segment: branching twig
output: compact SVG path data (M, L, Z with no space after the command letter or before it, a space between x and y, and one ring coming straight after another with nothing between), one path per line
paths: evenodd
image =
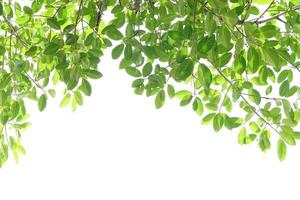
M277 19L278 19L278 17L282 16L292 11L295 11L300 9L300 5L298 5L294 7L283 12L277 14L268 18L262 20L256 21L257 20L253 21L249 21L250 23L254 23L259 24L265 23L272 20Z
M273 130L277 133L279 134L279 131L274 127L273 127L271 123L270 123L256 111L250 103L243 95L239 90L240 96L246 104L250 107L257 117L258 117L263 121ZM228 83L234 87L233 83L225 76L219 68L215 68L218 72Z
M254 22L255 23L256 23L263 17L265 13L269 12L268 11L274 3L276 1L274 0L273 0L265 10Z

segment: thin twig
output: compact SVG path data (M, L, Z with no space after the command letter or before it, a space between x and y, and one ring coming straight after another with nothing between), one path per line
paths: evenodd
M274 0L273 0L265 10L255 21L256 24L259 20L260 19L264 16L264 14L268 12L268 11L274 3L276 1Z
M294 7L283 12L277 14L268 18L258 21L254 20L256 21L250 21L248 22L253 23L260 24L265 23L274 19L278 19L278 17L282 16L292 11L295 11L300 9L300 5L298 5Z
M277 133L279 134L279 131L275 128L273 127L271 123L270 123L257 112L250 103L243 95L239 90L238 90L240 94L240 96L243 100L251 109L256 115L258 117L262 120L272 129ZM231 85L233 86L231 87L234 87L233 83L221 72L219 68L215 68L222 77Z

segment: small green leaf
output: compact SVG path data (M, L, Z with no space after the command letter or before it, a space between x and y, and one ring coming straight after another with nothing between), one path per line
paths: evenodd
M281 137L287 144L292 145L296 145L296 142L292 134L292 132L290 133L285 130L280 131L279 133Z
M65 42L67 45L71 45L76 43L79 37L78 35L70 34L68 34L66 40L66 42Z
M45 108L47 104L47 95L45 94L43 94L39 97L38 102L38 107L40 111L43 111Z
M130 60L132 58L133 54L132 46L129 44L127 45L126 46L124 52L124 57L126 60Z
M238 143L241 144L241 145L246 144L247 137L246 128L244 127L242 128L241 129L238 135Z
M183 98L182 99L180 102L180 106L187 106L189 103L190 105L190 103L192 100L193 96L192 95L188 95Z
M102 73L96 70L92 69L88 69L83 72L87 75L86 76L92 79L99 79L103 76Z
M215 113L211 113L207 115L202 119L201 123L204 125L208 124L213 120L215 115L217 114Z
M287 96L290 88L290 85L288 80L286 80L283 82L282 83L279 88L279 95L284 97Z
M165 94L164 90L159 90L161 91L157 93L155 100L155 107L158 109L162 107L164 105L165 101Z
M184 37L181 32L177 31L169 31L168 34L169 37L176 41L179 41L184 39Z
M203 113L204 108L203 110L203 104L200 98L198 97L196 97L193 103L193 109L200 117Z
M11 111L12 115L11 118L13 119L17 117L19 113L20 109L20 105L19 105L18 101L14 101L11 107Z
M0 4L0 15L3 15L3 5L1 1Z
M123 39L124 36L122 34L115 26L111 25L110 26L103 30L108 37L113 40L119 40Z
M210 70L206 65L202 64L200 64L198 68L198 77L201 84L207 92L210 88L210 86L212 82L212 74Z
M117 59L122 55L124 48L124 44L120 44L116 46L112 51L112 57L113 59Z
M271 47L263 46L263 48L262 49L267 62L271 65L275 67L275 68L279 67L280 60L278 59L281 57L279 57L277 52L275 51L277 50Z
M56 95L56 91L53 89L49 89L48 92L50 95L50 96L54 98Z
M170 99L172 99L175 95L175 90L173 85L168 84L167 87L167 92Z
M47 24L52 28L56 30L60 30L60 25L55 17L52 17L47 19Z
M75 91L74 93L74 97L78 105L83 105L83 98L82 94L78 91Z
M215 115L213 121L213 127L216 132L219 132L223 126L224 122L224 118L222 114L219 113Z
M287 152L287 148L285 142L283 140L279 139L277 143L277 154L280 161L283 161L286 157Z
M68 93L67 93L62 100L60 104L60 107L64 107L68 105L69 104L71 99L71 95Z
M147 63L147 65L146 63L142 70L142 73L143 77L147 77L148 76L152 73L153 69L153 67L151 63Z
M79 88L86 96L90 96L92 92L92 89L90 84L87 80L83 79L82 78L82 82Z
M136 77L141 77L142 75L142 74L137 68L133 67L126 67L125 69L127 73L131 76Z
M61 47L57 44L53 42L50 42L46 47L44 51L44 54L47 55L54 55L60 48Z
M226 53L224 54L220 57L218 59L215 63L215 66L218 67L222 67L229 63L230 59L231 61L232 53Z
M184 81L193 74L194 64L192 60L191 59L187 59L181 63L180 64L180 65L173 69L171 73L172 73L173 77L176 81Z

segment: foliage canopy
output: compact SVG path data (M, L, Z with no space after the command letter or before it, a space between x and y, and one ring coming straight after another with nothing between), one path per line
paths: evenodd
M202 119L202 124L211 124L217 133L223 128L232 129L239 129L238 143L245 144L256 142L263 152L271 148L271 135L277 139L277 150L280 161L285 159L288 145L295 145L300 133L296 130L300 117L300 110L298 106L300 91L295 79L300 74L300 48L298 44L300 29L299 0L117 0L34 0L28 1L0 0L0 166L4 164L11 152L17 161L19 153L26 153L21 144L21 131L30 125L27 119L26 99L36 100L39 111L45 110L48 100L56 94L56 85L61 82L65 85L64 96L59 106L64 107L70 104L74 110L83 104L83 97L92 95L91 79L101 79L102 75L98 68L101 56L111 47L111 58L120 60L119 68L134 78L132 85L137 95L154 96L156 109L164 105L166 98L178 98L181 106L190 106ZM111 21L104 17L111 14Z

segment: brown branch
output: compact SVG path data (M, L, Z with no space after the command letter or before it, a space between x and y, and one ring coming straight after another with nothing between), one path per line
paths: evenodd
M97 3L99 3L98 6L97 18L96 23L95 30L98 34L99 27L102 17L104 9L106 2L106 0L102 0L101 2L101 0Z

